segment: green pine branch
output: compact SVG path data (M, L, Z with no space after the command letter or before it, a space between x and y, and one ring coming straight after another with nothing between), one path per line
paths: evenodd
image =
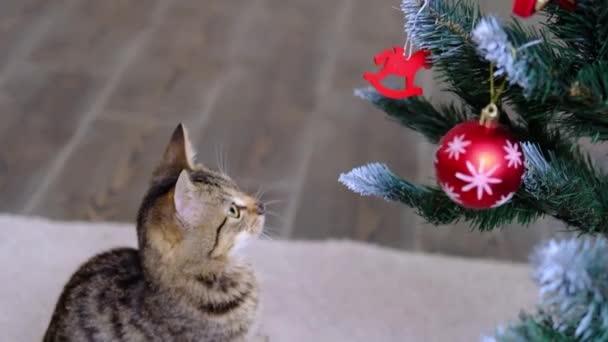
M469 222L473 228L481 230L491 230L509 223L529 224L542 216L551 216L563 221L573 230L589 233L596 232L608 233L608 178L597 170L587 155L573 146L570 140L562 138L559 132L545 127L539 132L530 131L531 127L522 127L511 123L512 130L517 133L520 140L532 142L540 147L539 158L546 158L549 168L529 164L526 183L509 203L498 208L481 211L466 209L454 203L438 187L419 186L402 179L395 174L382 169L374 171L377 175L367 184L374 187L361 192L361 186L353 185L352 189L358 193L378 195L387 199L397 201L416 209L420 216L430 223L437 225L452 224L461 221ZM437 143L446 132L457 124L477 117L468 111L453 105L434 106L422 97L417 97L399 100L384 97L371 88L366 88L355 91L358 96L369 101L399 123L422 134L431 142Z
M553 328L551 321L543 315L532 316L528 314L522 313L519 318L519 322L515 323L503 328L499 328L495 336L486 338L485 337L484 342L509 342L540 341L563 342L571 342L573 339L571 334L563 333Z
M573 230L585 233L608 233L608 222L606 222L606 216L608 212L608 183L606 177L596 169L587 155L579 150L565 144L556 145L556 150L547 153L548 168L538 167L529 161L525 184L525 192L520 193L519 200L523 206L531 206L547 215L554 217L564 222Z
M591 137L593 141L600 140L608 140L608 61L601 61L588 65L579 70L569 90L569 96L557 108L564 113L558 118L557 123L570 135L576 137L586 136Z
M548 38L545 31L528 29L516 22L503 28L514 46L521 46L541 38L541 43L525 47L525 58L530 64L530 74L536 96L527 96L519 86L507 87L503 94L504 104L512 106L516 110L512 117L501 115L501 122L514 132L518 139L536 144L552 167L541 173L529 173L527 185L519 191L511 202L499 208L483 211L465 209L451 202L439 188L414 185L394 175L388 178L378 174L367 184L372 187L360 192L361 186L352 183L352 188L360 193L373 194L401 202L416 209L428 222L435 224L450 224L460 221L468 221L474 229L489 230L508 223L529 224L545 214L564 221L572 230L584 232L608 232L608 181L604 175L598 172L585 154L578 150L572 138L585 135L601 140L608 137L608 117L605 112L608 95L608 65L601 61L588 65L573 74L573 63L562 63L564 44ZM415 25L406 27L418 46L432 51L433 65L453 92L462 97L466 104L462 107L452 104L435 106L422 97L395 100L384 97L371 88L357 90L356 94L372 103L401 124L422 134L432 143L436 143L454 126L464 121L476 118L481 108L489 103L489 63L480 56L469 33L481 16L478 8L467 1L447 1L429 1L428 9L418 13L422 3L405 0L403 8L410 21L415 20ZM373 182L377 180L395 186L394 191ZM563 29L559 32L564 38L569 32ZM596 49L599 56L603 45ZM499 103L502 113L506 108ZM572 83L578 86L573 92Z
M488 231L510 223L528 225L543 216L552 216L566 223L571 230L586 233L608 233L608 222L606 218L608 196L604 191L608 190L608 185L597 181L598 179L590 175L584 175L584 171L572 169L570 164L561 163L554 159L551 165L552 169L540 175L535 175L535 189L522 187L511 201L497 208L482 210L467 209L455 203L438 187L417 185L401 178L386 168L373 165L357 169L341 176L340 180L352 190L363 195L377 195L389 200L398 201L416 210L417 214L433 225L455 224L461 221L467 222L473 230ZM554 168L554 164L561 164L565 167Z
M548 34L546 29L540 29L533 27L525 27L519 20L513 20L503 28L516 49L514 53L521 56L527 60L528 64L528 77L532 86L527 95L523 97L524 91L520 88L516 87L512 87L504 94L507 98L515 96L521 96L528 102L543 104L550 106L555 106L559 101L564 91L567 87L569 83L563 81L563 75L571 72L571 68L563 63L561 52L563 48L558 41L553 40ZM539 119L538 117L526 117L530 120ZM526 112L521 112L525 118Z
M406 26L411 38L419 48L431 50L433 68L437 73L438 80L447 85L446 90L457 95L469 106L471 111L477 114L490 102L490 63L480 56L470 34L471 29L478 23L482 16L477 4L470 1L447 1L430 1L426 9L418 14L423 2L405 1L403 7L408 22ZM531 101L520 88L507 86L498 102L504 101L515 106L517 114L526 122L539 127L546 127L553 115L551 109L555 107L558 96L553 96L554 102L546 102L546 98L564 87L551 79L560 80L553 62L559 59L557 51L541 31L525 28L516 21L504 29L516 48L540 39L541 43L528 47L524 51L532 66L529 77L532 83L539 87L534 93L541 101ZM506 81L502 76L495 79L496 86Z
M564 58L581 68L587 65L602 61L608 60L608 17L608 0L578 0L576 3L576 10L572 12L553 4L545 7L544 13L547 18L545 26L565 47L563 51Z
M480 112L489 102L489 69L490 63L479 58L476 51L476 47L470 37L470 30L480 17L480 10L478 6L470 1L432 1L428 2L426 9L418 13L423 3L412 1L403 3L403 8L407 18L406 28L415 44L418 48L430 50L433 69L438 71L438 78L448 86L447 90L456 94L470 106L474 112Z
M550 216L562 221L573 231L603 235L608 234L608 177L596 168L588 155L579 149L577 142L578 137L590 137L595 141L608 139L608 0L578 0L576 12L568 12L555 5L549 5L545 11L550 17L546 25L539 29L524 27L518 20L503 26L496 18L482 18L479 8L470 1L442 0L428 2L425 10L419 11L424 2L404 0L402 8L407 16L406 30L416 47L431 50L433 68L449 90L464 101L463 105L434 105L422 97L395 100L383 97L372 89L358 89L355 94L369 101L399 123L420 133L432 143L438 143L449 130L461 122L477 118L478 114L490 101L490 64L503 74L493 80L497 85L508 81L497 104L501 112L510 109L509 115L501 114L501 120L524 144L527 165L524 183L509 202L499 207L485 210L473 210L462 207L451 200L440 187L415 184L400 177L383 164L370 164L341 175L339 180L352 190L362 195L374 195L410 206L429 223L439 225L467 222L471 228L486 231L511 223L527 225L544 216ZM536 266L535 277L543 295L536 315L521 314L519 321L498 331L484 341L592 341L608 339L605 327L608 320L608 307L604 305L606 296L605 256L606 241L575 240L546 247L543 261Z
M505 25L495 18L483 18L474 0L439 0L427 2L423 11L423 1L404 0L402 7L407 19L406 30L417 48L430 50L433 68L449 90L463 99L463 105L434 105L422 97L395 100L384 97L371 88L357 90L355 94L373 104L402 125L420 133L432 143L438 143L449 130L461 122L477 118L478 114L490 101L490 65L502 74L493 80L497 85L506 83L498 103L501 123L509 128L523 144L526 157L526 171L523 184L511 200L500 207L484 210L467 209L453 202L439 186L418 185L400 177L385 165L376 163L360 167L340 176L340 182L361 195L373 195L410 206L429 223L439 225L467 222L471 228L486 231L511 223L527 225L544 216L551 216L565 223L570 230L600 236L608 235L608 178L577 145L578 137L590 137L595 141L608 140L608 0L577 0L576 12L569 12L554 4L546 7L547 22L541 29L524 27L518 20ZM536 315L521 314L519 322L499 330L484 341L607 341L608 308L606 304L606 239L575 239L547 246L536 265L535 278L542 294Z
M525 205L526 201L519 200L520 194L516 194L514 198L508 203L497 208L482 210L478 210L468 209L456 204L446 196L446 195L439 187L424 187L422 191L405 180L401 180L409 185L401 188L410 190L410 192L403 191L404 195L400 199L401 202L415 209L418 215L422 217L428 222L434 225L444 225L455 224L459 222L467 222L471 229L476 229L480 231L489 231L500 227L506 224L515 223L523 225L528 225L543 216L543 213L533 206L529 206Z
M539 291L537 306L537 312L533 315L522 313L518 322L502 328L497 329L495 336L487 338L484 341L577 341L584 342L608 340L608 306L606 300L608 292L607 280L608 252L608 240L599 234L598 236L573 237L566 239L551 240L539 245L531 256L532 271L531 276Z
M427 100L423 97L413 97L400 100L396 100L384 97L371 87L370 88L355 89L355 95L370 102L383 111L392 119L409 128L422 134L432 143L438 143L441 138L452 128L456 125L462 122L477 117L465 109L452 105L443 105L436 108Z
M448 198L446 194L438 187L417 185L401 178L382 164L371 164L353 170L340 176L340 181L353 191L363 195L375 195L391 201L398 201L415 209L417 214L433 225L442 225L453 224L463 221L468 222L472 229L477 229L483 231L491 230L508 223L515 222L526 225L539 218L543 213L533 206L526 205L526 201L517 201L518 193L511 202L500 207L486 210L477 210L467 209L458 205Z
M608 106L606 102L606 77L603 60L608 50L608 34L604 24L608 18L608 0L592 2L584 1L580 4L586 17L581 23L581 15L565 11L558 6L549 6L547 12L553 16L546 27L540 29L525 27L515 19L503 28L519 54L530 64L528 78L533 87L529 94L525 94L524 90L515 86L508 86L502 94L502 99L516 108L516 113L528 124L537 128L546 127L550 124L563 126L565 132L574 137L588 136L600 140L608 139L608 127L604 119ZM479 7L471 1L429 1L426 9L418 13L424 2L405 2L403 7L409 21L406 25L412 39L419 48L427 49L432 52L432 63L440 81L447 85L446 90L458 95L474 112L480 112L490 101L489 62L479 56L476 46L469 33L482 17ZM577 48L595 57L582 65ZM496 85L505 82L504 77L495 79ZM581 39L581 34L587 35L592 39ZM526 46L530 42L537 43ZM587 14L592 18L587 20Z

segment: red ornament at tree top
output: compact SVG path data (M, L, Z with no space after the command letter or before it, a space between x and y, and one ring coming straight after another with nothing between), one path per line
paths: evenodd
M506 128L493 122L488 125L483 124L478 121L469 121L460 124L451 129L441 140L436 153L435 164L436 175L439 185L451 200L467 208L482 209L497 207L508 202L513 196L521 184L524 173L524 156L520 143Z
M393 47L393 49L388 49L374 57L375 64L383 68L377 73L365 72L363 77L380 93L385 96L390 98L397 99L413 96L418 96L423 94L423 89L414 85L414 80L415 76L419 69L424 68L428 69L430 67L425 58L431 53L427 50L421 50L414 53L407 59L405 49L401 47ZM401 89L392 89L385 86L381 83L383 79L391 75L405 78L405 88Z
M521 17L530 17L536 12L540 10L552 0L515 0L513 4L513 13ZM570 11L573 11L575 8L576 0L554 0L553 2Z

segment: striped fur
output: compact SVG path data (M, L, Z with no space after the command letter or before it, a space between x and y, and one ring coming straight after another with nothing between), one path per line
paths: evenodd
M252 268L230 255L236 233L249 230L253 236L263 226L263 216L256 201L238 191L235 184L225 176L195 165L189 158L193 154L180 124L174 134L160 165L154 173L150 187L142 202L137 218L138 249L126 248L113 249L93 257L80 267L67 283L59 299L44 338L44 342L75 341L206 341L228 342L253 340L267 341L253 329L258 305L258 286ZM182 170L187 170L190 181L185 182L194 189L192 194L200 194L206 214L181 217L174 204L179 193L175 187ZM245 203L242 216L237 219L225 214L230 198Z

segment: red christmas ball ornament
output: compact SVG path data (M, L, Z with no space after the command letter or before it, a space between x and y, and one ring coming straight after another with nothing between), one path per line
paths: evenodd
M526 18L532 16L535 12L539 11L550 2L550 0L514 0L513 7L513 13L518 16ZM575 10L576 0L552 0L556 3L567 10L571 11Z
M480 209L494 208L506 203L511 199L521 184L525 168L523 151L519 142L505 127L492 122L488 125L482 124L478 121L469 121L460 124L451 129L441 140L436 153L435 167L438 183L445 193L455 202L467 208Z

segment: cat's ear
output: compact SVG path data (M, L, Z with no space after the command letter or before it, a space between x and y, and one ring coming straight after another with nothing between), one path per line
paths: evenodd
M153 174L153 180L162 178L173 175L177 175L182 169L191 170L194 165L195 152L189 139L187 131L184 125L180 123L174 131L164 153L160 163L157 167Z
M196 218L195 216L199 211L196 205L197 202L194 195L196 190L195 186L191 180L187 170L182 170L175 186L174 195L174 203L176 211L181 219L182 218L187 222L193 222Z

